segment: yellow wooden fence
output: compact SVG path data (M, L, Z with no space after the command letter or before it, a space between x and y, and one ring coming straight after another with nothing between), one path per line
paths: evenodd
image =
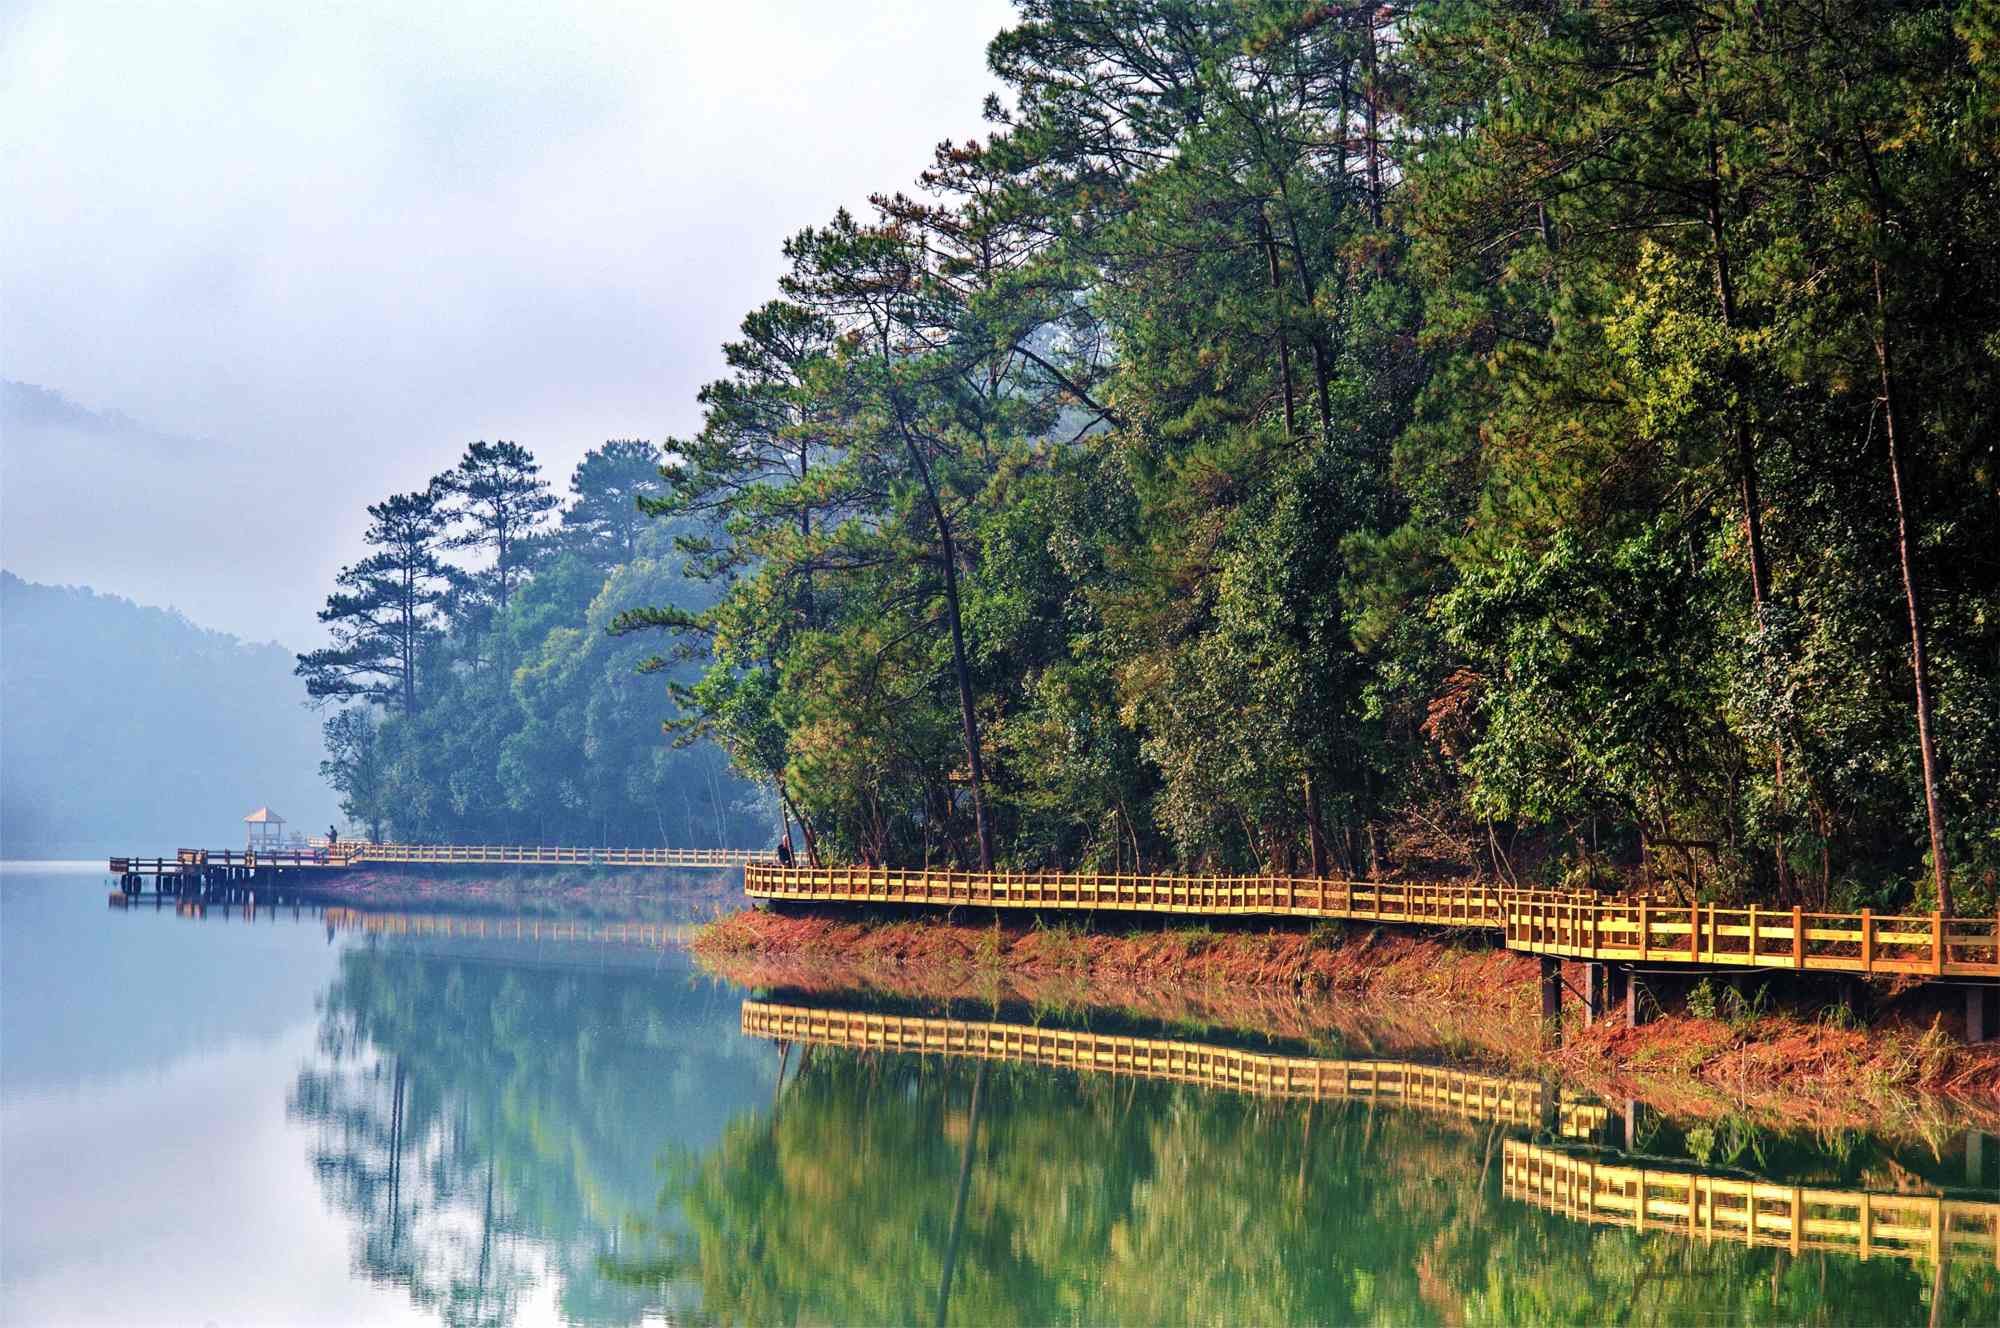
M936 906L972 906L1060 911L1289 916L1497 931L1510 949L1565 958L1948 977L2000 978L2000 918L1815 913L1605 899L1568 892L1506 890L1465 883L1350 882L1309 877L897 870L865 867L805 868L754 862L745 866L745 893L763 899Z

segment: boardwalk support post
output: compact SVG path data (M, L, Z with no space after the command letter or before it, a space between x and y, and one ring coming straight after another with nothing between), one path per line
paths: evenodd
M1561 1037L1562 967L1560 958L1544 955L1540 960L1540 1016L1543 1028L1543 1040L1546 1044L1560 1045Z
M1993 1023L1987 1017L1988 995L1990 990L1987 986L1974 984L1966 987L1966 1028L1965 1041L1969 1044L1978 1044L1992 1039L1995 1034Z
M1608 966L1602 962L1591 962L1584 965L1584 1021L1586 1026L1593 1026L1602 1019L1606 1010Z
M1625 1026L1629 1029L1639 1028L1644 1021L1641 1005L1644 994L1644 987L1637 973L1628 971L1624 983L1624 998Z

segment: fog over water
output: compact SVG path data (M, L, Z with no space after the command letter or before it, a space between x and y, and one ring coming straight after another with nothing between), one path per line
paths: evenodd
M774 288L784 236L913 178L943 126L980 133L984 44L1011 16L1006 3L821 5L762 0L727 5L359 3L286 7L204 0L170 6L30 0L0 10L0 375L12 382L0 407L0 563L33 582L83 584L185 612L202 625L301 648L318 638L313 615L337 566L356 557L365 503L424 482L476 438L511 438L534 449L559 485L582 450L612 437L683 434L697 425L696 388L720 369L719 344Z

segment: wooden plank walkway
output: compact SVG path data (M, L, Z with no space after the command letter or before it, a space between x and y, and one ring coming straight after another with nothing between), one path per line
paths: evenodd
M1658 964L2000 980L2000 917L1817 913L1605 900L1568 893L1502 890L1467 884L1352 882L1303 877L910 871L858 867L818 869L755 863L745 866L745 891L754 898L777 900L1220 916L1254 915L1420 925L1495 933L1508 948L1551 957Z
M690 848L581 848L550 846L422 844L343 842L330 846L278 851L180 849L175 857L110 857L108 870L116 876L163 877L194 875L214 869L225 875L270 870L338 871L369 864L532 866L588 866L692 869L745 867L774 860L770 850Z
M2000 1270L2000 1204L1939 1197L1798 1186L1720 1176L1613 1165L1512 1139L1504 1143L1503 1189L1511 1197L1558 1214L1594 1223L1676 1234L1705 1242L1724 1241L1803 1252L1828 1251L1862 1258L1895 1257L1930 1263L1941 1259L1989 1262Z
M1474 1121L1537 1128L1543 1124L1548 1087L1535 1080L1491 1076L1391 1060L1349 1060L1270 1054L1189 1040L1132 1037L1012 1023L909 1016L745 1000L742 1009L743 1033L770 1040L866 1050L963 1057L1184 1083L1264 1097L1321 1101L1382 1101ZM1554 1105L1559 1131L1568 1138L1592 1138L1609 1120L1605 1106L1561 1096Z
M360 844L352 861L364 863L410 863L432 865L579 865L621 867L700 868L730 868L775 861L771 850L691 848L585 848L542 846L445 845L391 844Z

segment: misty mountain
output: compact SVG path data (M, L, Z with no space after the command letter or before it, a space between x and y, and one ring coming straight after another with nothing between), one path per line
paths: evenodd
M316 774L322 755L317 715L303 707L292 652L275 643L253 644L196 625L181 615L79 587L42 586L0 571L0 855L10 858L170 853L180 846L226 847L242 842L242 815L268 803L302 832L321 833L335 814L335 797Z
M10 436L69 433L88 436L144 436L173 446L186 441L154 434L130 416L120 411L94 411L73 401L58 391L28 383L0 379L0 432Z
M318 585L337 564L341 530L326 514L316 479L301 472L282 450L226 439L180 435L114 408L82 403L51 387L0 379L0 565L29 581L114 587L144 603L175 604L197 621L251 640L283 638L306 643L314 631L312 594L286 593L287 588Z

